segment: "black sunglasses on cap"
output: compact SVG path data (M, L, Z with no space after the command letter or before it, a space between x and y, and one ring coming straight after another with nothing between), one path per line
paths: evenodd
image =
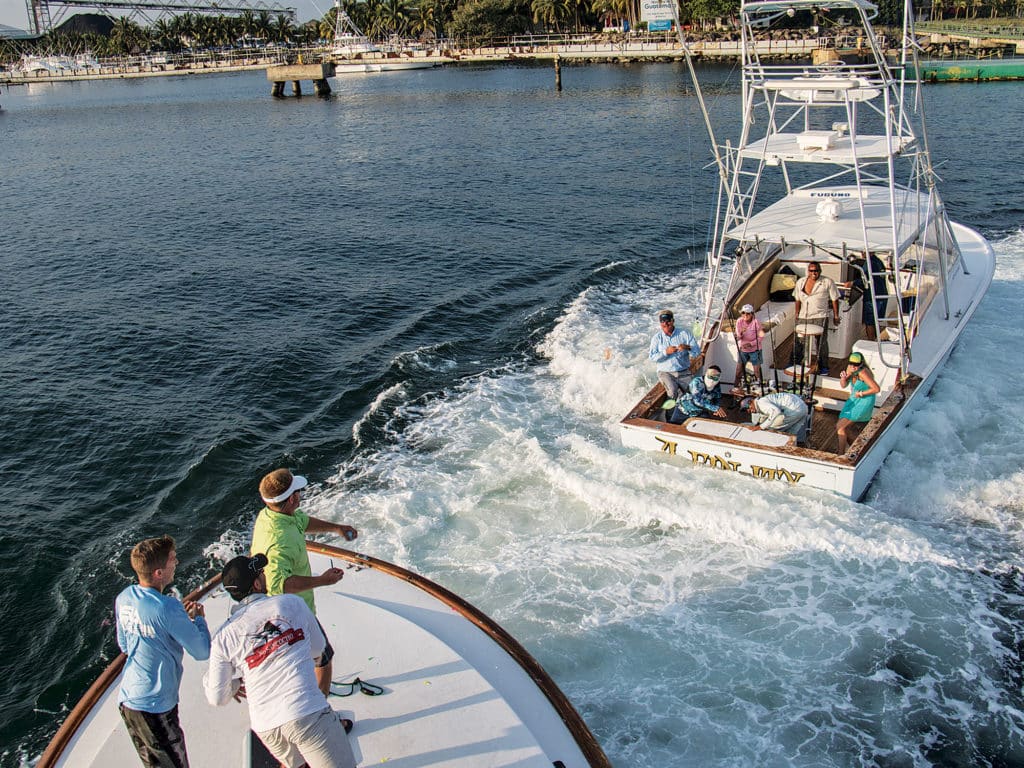
M659 316L659 322L670 322L674 320L673 315L664 314Z

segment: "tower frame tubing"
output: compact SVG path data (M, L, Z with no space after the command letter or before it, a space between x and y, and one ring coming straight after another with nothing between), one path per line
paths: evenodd
M169 0L165 2L138 0L25 0L30 30L35 36L49 32L61 23L71 9L91 9L114 19L124 17L150 24L166 16L187 13L194 13L202 15L218 15L237 16L247 11L259 12L266 11L275 14L285 14L295 23L296 9L277 2L264 2L260 0L222 0L218 2L206 2L183 0Z

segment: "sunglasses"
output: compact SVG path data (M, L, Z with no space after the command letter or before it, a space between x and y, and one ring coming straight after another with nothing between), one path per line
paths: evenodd
M717 381L720 380L720 375L709 374L705 377L713 381Z
M357 689L366 696L377 696L384 693L384 689L380 686L363 681L358 677L349 682L343 682L331 681L331 694L340 697L347 697L353 695ZM335 688L342 689L336 692Z
M663 323L668 322L673 322L674 318L671 316L662 316L658 319Z
M809 269L807 270L809 274L820 274L822 270L818 269Z

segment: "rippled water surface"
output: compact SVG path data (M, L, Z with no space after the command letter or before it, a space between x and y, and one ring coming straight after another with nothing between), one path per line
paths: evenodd
M1024 291L1024 196L1012 171L1024 106L1017 83L926 88L932 144L951 213L993 238L999 262L992 288L899 450L889 457L864 503L667 462L620 447L615 423L654 379L644 354L657 307L694 314L713 182L702 123L680 66L566 67L559 94L546 67L441 69L341 80L332 99L272 100L263 73L17 88L0 93L2 422L0 596L6 627L0 655L0 765L31 761L115 651L111 602L130 576L125 553L140 538L167 532L179 539L179 587L194 587L244 544L257 509L257 479L274 466L289 465L315 480L308 511L359 526L361 550L416 569L475 602L523 642L568 693L616 766L1007 766L1024 764L1021 578L1024 422L1015 385ZM708 69L713 112L726 137L738 93L729 69Z

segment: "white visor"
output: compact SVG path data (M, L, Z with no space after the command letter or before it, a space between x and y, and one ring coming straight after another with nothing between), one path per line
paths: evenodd
M297 475L293 475L292 480L287 490L275 497L261 497L265 503L279 503L288 499L293 493L306 487L308 483L305 477Z

